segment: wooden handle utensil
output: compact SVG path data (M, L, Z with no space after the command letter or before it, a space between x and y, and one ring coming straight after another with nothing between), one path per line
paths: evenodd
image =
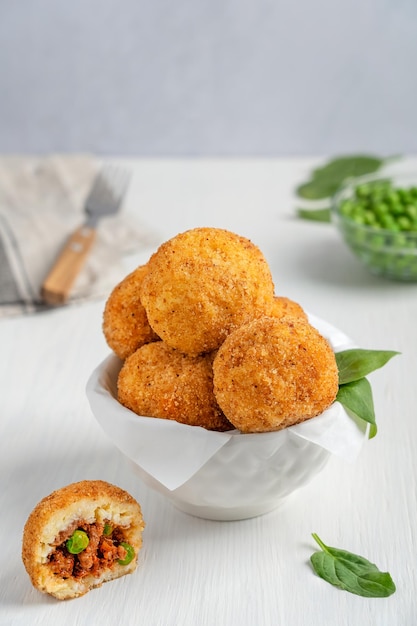
M84 264L96 237L96 232L95 228L83 225L74 232L68 240L47 277L42 285L41 294L42 298L47 304L54 305L60 305L66 302L76 279L80 272Z

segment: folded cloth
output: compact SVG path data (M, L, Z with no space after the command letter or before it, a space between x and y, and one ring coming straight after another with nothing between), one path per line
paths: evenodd
M50 308L41 300L40 293L41 286L69 235L85 221L85 202L99 168L97 161L88 155L53 155L48 157L9 156L0 158L0 317L29 313ZM155 245L154 236L140 224L125 215L122 208L116 215L100 220L94 245L81 272L77 278L67 304L91 300L108 295L110 291L127 273L123 261L124 255Z

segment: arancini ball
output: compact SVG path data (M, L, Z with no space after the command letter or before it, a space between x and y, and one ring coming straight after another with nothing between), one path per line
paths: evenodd
M179 234L162 244L149 260L147 273L142 283L141 300L146 311L149 323L157 335L170 346L190 355L195 355L212 351L220 346L231 331L250 320L269 313L273 302L274 288L271 272L262 252L248 239L223 229L206 227L193 229Z
M143 264L130 273L114 287L106 302L103 314L103 331L106 343L122 361L144 344L158 340L159 338L150 326L147 319L146 312L140 301L140 289L144 278L147 272L147 266Z
M281 429L319 415L332 404L338 391L338 371L334 353L328 341L309 323L291 318L280 319L264 317L252 321L231 333L219 349L213 362L214 380L214 392L219 405L230 422L243 433L272 431Z
M290 316L302 319L308 322L308 318L307 314L299 303L294 301L289 298L282 296L275 296L273 302L272 308L270 313L271 317L281 318Z
M212 363L214 355L210 354L192 357L184 354L160 341L143 346L125 360L118 377L118 401L138 415L172 420L193 426L200 426L210 430L226 431L233 428L223 414L218 405L213 392L213 378Z

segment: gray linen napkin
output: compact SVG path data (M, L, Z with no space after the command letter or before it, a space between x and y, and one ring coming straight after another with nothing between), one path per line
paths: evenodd
M10 316L44 310L48 307L40 300L40 288L54 261L68 237L85 219L84 204L98 169L98 163L89 155L53 155L46 157L7 156L0 158L0 317ZM125 255L154 245L154 236L145 230L143 226L125 215L122 208L117 215L104 218L99 223L96 241L83 269L77 279L69 300L69 304L82 302L107 296L112 288L127 274L122 261Z

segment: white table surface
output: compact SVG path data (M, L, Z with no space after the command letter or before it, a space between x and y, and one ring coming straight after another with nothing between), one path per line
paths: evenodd
M360 347L398 350L403 353L370 377L380 434L366 445L354 466L334 458L312 482L288 498L281 507L264 516L239 522L213 522L192 517L175 509L168 501L137 481L128 462L101 431L91 414L84 385L93 369L109 352L100 329L104 301L0 321L1 418L0 423L0 503L2 538L0 555L0 625L34 624L182 626L348 626L414 626L417 622L417 462L417 390L416 379L417 313L417 284L400 284L371 276L342 244L333 226L294 219L295 200L292 191L296 183L302 181L316 160L129 160L134 175L125 210L137 215L164 240L188 228L205 225L230 229L253 240L263 251L272 269L277 293L288 296L347 333ZM147 525L137 571L73 601L59 602L33 589L20 559L22 528L35 503L53 490L79 479L105 479L130 491L140 502ZM386 599L366 599L336 589L314 575L308 560L315 547L311 534L316 531L326 543L361 554L392 574L398 592ZM125 264L147 261L139 255Z

